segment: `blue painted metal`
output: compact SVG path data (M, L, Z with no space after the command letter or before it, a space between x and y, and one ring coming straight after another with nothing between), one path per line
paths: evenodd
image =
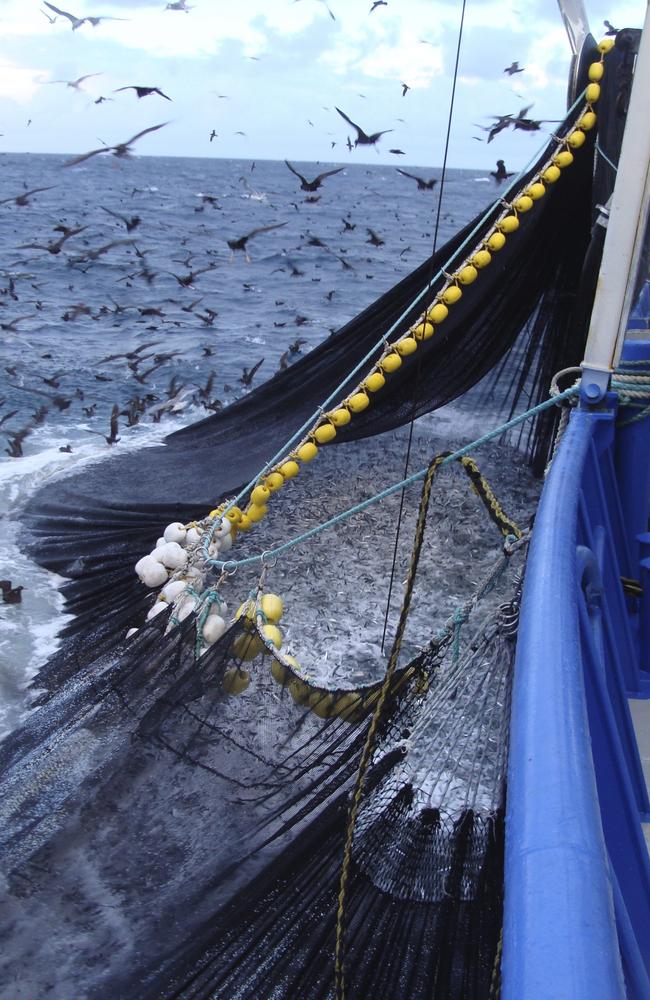
M650 415L644 419L620 427L617 434L615 459L617 477L630 549L634 557L633 575L638 578L638 563L639 555L637 539L638 534L649 530L648 516L650 511L650 466L648 462L648 443L650 439ZM625 340L621 361L648 362L650 367L650 340Z
M621 446L616 426L617 399L610 394L597 408L584 404L574 414L551 468L536 518L523 593L513 697L506 833L506 878L502 988L503 1000L587 1000L622 997L645 1000L650 996L650 864L639 821L650 809L625 689L639 690L646 682L639 665L640 635L650 641L650 544L647 562L648 585L642 601L625 598L619 577L646 574L645 557L640 565L636 537L650 510L636 497L632 504L618 487L639 489L650 484L650 420L630 425ZM642 602L649 618L638 626Z

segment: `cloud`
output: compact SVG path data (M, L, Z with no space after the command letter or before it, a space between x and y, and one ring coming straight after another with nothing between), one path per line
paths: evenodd
M20 104L29 104L40 87L52 74L47 70L21 66L3 59L0 63L0 98L5 98Z
M422 44L416 38L404 38L394 45L382 44L360 62L360 68L366 76L382 79L393 77L397 81L405 80L412 89L427 87L434 78L444 73L442 48L427 46L424 53Z

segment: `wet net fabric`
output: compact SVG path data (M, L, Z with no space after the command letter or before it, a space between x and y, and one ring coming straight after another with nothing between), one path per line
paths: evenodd
M37 711L0 747L1 981L34 996L107 998L111 997L330 998L333 994L333 941L348 798L365 739L376 686L359 685L360 711L321 719L317 710L327 688L325 679L313 702L301 703L301 688L272 676L269 657L252 667L233 665L233 644L248 633L241 621L197 660L194 616L167 633L163 614L125 641L126 626L143 618L151 597L132 570L168 522L201 516L252 476L404 310L401 333L422 310L408 304L459 248L469 228L309 356L218 415L169 437L164 446L112 459L45 487L22 514L28 544L37 561L71 579L65 594L76 617L61 650L42 671L37 682L46 688ZM511 631L497 614L463 656L435 640L402 669L382 720L354 839L350 890L345 917L348 997L489 998L501 926L504 786L513 642ZM433 337L336 440L380 433L457 397L495 368L506 402L546 391L544 371L571 363L586 328L588 291L598 252L597 233L583 273L593 217L593 156L588 144L485 272ZM604 90L598 118L620 105L621 85ZM548 443L550 423L535 438L538 460ZM615 161L618 118L609 132L608 155ZM238 696L226 688L251 674ZM599 193L608 187L598 165Z
M36 995L106 997L112 996L327 997L333 994L332 946L347 801L370 716L319 718L312 706L295 701L289 681L278 683L268 657L249 664L250 684L238 697L223 689L240 639L251 634L239 623L197 661L194 625L186 623L165 637L164 622L155 621L124 651L118 667L107 663L50 698L3 755L2 852L7 881L2 891L0 982L20 976ZM496 622L482 630L467 655L449 665L451 644L435 642L400 672L399 690L388 698L355 840L352 883L346 922L349 995L361 997L376 989L386 996L483 996L493 969L500 906L503 782L513 644ZM370 705L377 687L369 684L359 690ZM477 738L486 752L477 762L472 744Z
M131 569L139 557L151 547L165 522L198 518L250 480L340 383L343 374L353 368L378 343L396 321L393 338L407 330L446 279L430 280L442 268L451 272L484 237L504 208L499 202L483 221L478 218L400 283L302 359L217 415L169 436L164 444L130 455L118 455L51 484L35 495L21 514L29 552L39 563L71 579L65 590L69 610L76 616L67 631L89 633L94 647L121 632L140 593ZM574 320L581 266L588 243L591 210L594 132L590 132L575 161L530 213L522 214L516 237L508 240L430 340L421 343L416 355L404 358L398 377L388 379L370 407L337 433L337 443L379 434L454 400L495 369L498 381L489 390L504 402L535 401L547 392L546 369L569 365L585 335L584 324L576 329ZM521 180L522 188L551 154L551 141ZM89 612L100 599L108 612L100 630ZM581 109L577 108L556 131L561 136L570 129ZM553 422L543 432L547 449ZM413 298L427 288L427 295L416 305Z

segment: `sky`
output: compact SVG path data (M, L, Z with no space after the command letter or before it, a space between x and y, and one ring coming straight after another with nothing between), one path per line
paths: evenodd
M141 155L173 155L328 162L384 163L433 167L443 164L461 12L461 0L387 0L371 12L371 0L187 0L188 12L165 9L166 0L75 0L54 5L75 15L119 17L72 31L71 22L36 0L0 0L0 152L77 153L126 140L142 129L165 122L167 126L142 138L134 149ZM506 131L488 145L480 126L490 125L490 115L513 114L531 103L533 118L560 119L565 109L570 47L554 0L466 0L448 163L454 167L489 169L502 157L510 168L519 169L536 153L540 134ZM595 1L587 5L591 30L597 39L603 37L605 17L616 26L642 26L646 0ZM369 133L392 128L374 147L346 148L346 136L355 134L336 111L337 106ZM172 101L154 95L138 100L133 90L115 94L118 86L158 86ZM55 80L70 81L93 72L79 92ZM516 59L524 71L510 77L502 71Z

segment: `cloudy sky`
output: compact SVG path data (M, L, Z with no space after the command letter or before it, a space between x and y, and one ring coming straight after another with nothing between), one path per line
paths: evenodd
M71 23L56 16L37 0L0 0L0 151L76 153L121 141L151 124L171 123L138 143L140 154L289 159L300 161L366 162L437 166L442 162L461 9L460 0L389 0L370 13L371 0L327 0L282 0L188 0L189 13L165 9L165 0L75 0L57 5L77 16L102 15L125 18L71 31ZM474 140L491 115L513 113L532 102L534 117L556 119L563 115L570 50L554 0L467 0L450 154L451 166L488 169L498 157L519 168L534 154L539 135L502 133L489 145ZM593 1L588 5L591 28L596 38L602 38L604 17L617 26L641 26L646 0ZM368 132L392 129L375 148L361 148L349 153L344 144L351 130L335 111L337 105ZM154 95L138 101L133 91L115 94L116 88L132 84L160 87L173 103ZM59 82L94 73L101 74L86 81L79 93ZM502 72L515 59L526 71L511 78ZM392 148L403 149L404 157L389 153ZM211 144L208 137L213 129L219 134ZM402 97L402 82L412 88Z

